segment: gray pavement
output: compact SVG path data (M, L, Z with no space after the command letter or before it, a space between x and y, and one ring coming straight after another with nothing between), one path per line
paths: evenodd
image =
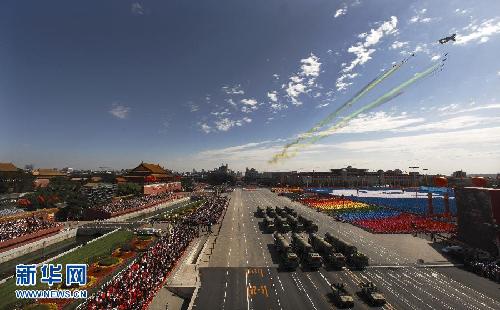
M500 309L500 286L492 281L482 278L454 267L424 268L415 264L417 259L421 258L433 265L446 264L447 260L431 247L426 240L405 235L374 235L349 224L340 223L327 216L278 196L265 189L246 191L238 189L232 193L232 199L215 245L208 267L200 268L200 286L193 302L193 309L330 309L334 308L330 295L330 284L342 281L354 296L356 309L370 309L356 294L360 282L369 280L378 285L388 302L383 309ZM312 218L319 225L321 234L327 231L345 238L369 256L374 266L362 271L341 270L337 271L322 268L318 271L307 271L299 269L293 272L284 272L279 269L279 260L274 250L272 236L262 232L259 226L260 219L256 218L253 213L260 206L292 205L298 212ZM389 268L383 266L395 266L400 268Z

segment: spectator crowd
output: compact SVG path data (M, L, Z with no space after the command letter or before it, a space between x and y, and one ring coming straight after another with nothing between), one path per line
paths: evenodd
M43 217L32 215L34 216L24 218L14 219L2 222L0 222L0 243L16 238L31 234L49 228L56 227L58 224L54 222L45 220Z
M169 193L163 193L155 195L146 195L139 197L131 199L122 199L105 204L94 209L106 212L111 213L121 212L127 210L131 210L143 208L147 206L159 203L163 201L171 199L175 197L175 194Z
M199 225L213 225L218 221L228 204L228 197L217 196L208 199L198 208L175 225L169 235L160 237L154 245L120 273L102 287L97 293L93 294L81 308L90 309L116 309L120 310L131 309L146 309L152 299L191 241L197 236Z

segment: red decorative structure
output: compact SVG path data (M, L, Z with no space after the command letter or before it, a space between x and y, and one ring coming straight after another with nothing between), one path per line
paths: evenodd
M473 176L472 181L473 186L478 187L486 187L487 183L487 180L485 178L481 177L474 177Z
M430 192L427 194L428 198L428 208L427 212L428 216L432 216L434 212L433 208L432 193Z
M440 187L446 187L448 183L448 182L447 178L440 176L442 177L436 177L434 178L434 182L435 186Z

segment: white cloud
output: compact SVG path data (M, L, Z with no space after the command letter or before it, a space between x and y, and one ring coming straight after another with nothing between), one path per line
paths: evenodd
M462 35L457 35L455 44L462 45L466 44L470 42L478 41L480 43L484 43L488 41L490 37L496 34L500 33L500 18L492 18L494 19L485 20L479 24L472 22L467 26L462 29L468 34Z
M452 148L456 151L455 147L465 150L470 151L478 146L485 147L485 146L492 147L494 143L498 149L500 142L500 137L496 133L500 132L500 127L492 127L488 128L471 129L455 131L426 133L407 136L401 136L386 138L354 141L336 144L339 148L351 151L364 152L388 152L392 151L401 152L401 151L418 153L420 155L436 156L440 153L449 157L456 155L451 152Z
M189 107L190 112L197 112L199 110L199 106L193 102L192 101L188 101L187 104L188 109Z
M390 49L398 49L408 46L409 42L407 41L402 42L400 41L395 41L391 44Z
M273 77L278 80L279 80L279 77L281 77L277 74L273 74Z
M238 85L230 86L224 86L222 87L222 91L228 95L241 95L245 94L244 90L242 89L240 84L236 84Z
M241 108L241 112L246 113L251 113L259 108L256 106L244 106Z
M270 91L272 92L268 92L267 95L269 99L273 102L277 102L278 101L277 92L275 91Z
M471 108L467 108L458 110L455 109L459 107L457 105L454 109L450 109L453 111L444 110L448 113L445 114L456 114L474 112L483 110L500 109L500 104L496 103L494 104L490 104L479 106L475 106Z
M205 123L201 123L203 124L200 124L200 127L202 131L208 134L209 132L210 134L212 127Z
M390 20L385 21L377 29L372 29L367 33L361 34L357 36L364 39L364 41L358 42L354 45L348 48L348 52L353 54L356 56L354 60L352 60L350 64L343 64L342 74L337 80L337 91L345 90L351 83L345 81L351 78L345 74L352 72L355 67L364 64L372 58L371 56L376 50L373 46L379 43L381 39L385 36L397 33L397 26L398 20L396 16L391 16Z
M443 112L457 109L460 106L457 104L448 104L450 105L446 105L438 108L438 111Z
M135 2L131 4L131 10L132 14L137 15L144 15L144 9L142 5L138 2Z
M316 80L320 73L321 64L318 57L311 53L309 57L300 60L301 64L300 68L301 70L298 74L292 75L288 84L283 84L282 87L286 93L286 97L290 100L293 105L301 105L302 103L299 99L299 95L310 92L314 87L318 87L316 84Z
M410 18L409 23L428 23L432 21L434 19L427 17L423 16L426 14L427 10L428 9L423 9L419 11L418 10L417 15L416 15Z
M226 98L226 102L230 104L231 106L236 107L237 105L232 98L228 98L227 100Z
M334 18L337 18L341 16L346 14L347 12L347 8L345 7L343 8L341 8L337 10L336 11L334 15Z
M355 133L376 132L394 130L402 128L409 125L414 125L414 124L423 122L426 119L419 117L410 117L406 114L394 115L389 114L384 111L371 113L359 115L358 117L349 122L349 124L336 132L341 133Z
M320 72L320 68L321 64L318 57L311 53L310 57L301 60L302 66L301 64L302 74L300 74L307 77L311 76L312 77L318 77Z
M245 105L252 106L253 106L257 105L258 102L254 99L252 98L248 99L244 98L246 99L242 99L240 102Z
M222 131L225 132L236 126L239 127L252 122L252 119L248 117L244 117L240 119L233 120L226 117L225 118L221 118L216 120L214 123L215 127L218 131Z
M431 61L436 61L440 59L442 57L439 55L434 55L431 57Z
M271 109L275 114L278 111L280 111L288 108L289 107L285 104L276 102L277 103L272 103L271 105Z
M225 111L218 111L209 113L215 116L219 117L227 115L231 115L231 114L228 109L223 110Z
M496 117L487 117L479 116L468 115L444 119L441 121L431 122L424 124L403 128L399 128L399 132L416 132L431 131L435 132L440 131L446 131L462 129L478 126L484 124L488 124L499 123L500 118Z
M423 53L429 54L430 52L426 43L419 43L421 44L417 44L414 51L416 53L422 52Z
M217 129L217 130L222 131L227 131L234 126L236 122L233 120L228 119L230 118L221 118L223 119L219 119L214 122Z
M456 10L455 8L455 13L462 15L466 14L468 11L467 9L461 9L457 8Z
M109 109L109 113L116 117L120 119L124 119L127 118L130 111L130 107L128 107L119 103L113 103L110 110Z

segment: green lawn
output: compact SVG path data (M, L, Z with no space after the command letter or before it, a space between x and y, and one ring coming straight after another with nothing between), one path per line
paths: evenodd
M64 266L69 263L87 263L90 258L110 254L112 250L121 244L132 239L133 233L129 231L117 231L101 239L89 244L85 245L80 248L57 259L51 263L63 265L63 274L64 272ZM0 309L9 309L8 305L18 301L15 297L15 290L18 288L15 283L15 277L10 279L0 286ZM34 287L24 287L23 289L31 288L38 289L47 289L48 285L39 283L40 274L37 275L37 285Z

